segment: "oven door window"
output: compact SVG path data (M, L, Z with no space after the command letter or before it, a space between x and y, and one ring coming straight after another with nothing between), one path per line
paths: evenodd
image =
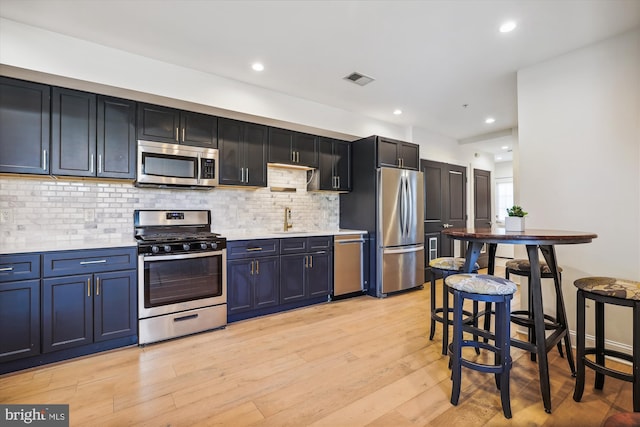
M153 153L143 153L143 174L148 175L166 177L181 178L196 179L198 167L197 158L185 156L168 155Z
M176 259L157 261L145 261L144 266L144 284L145 288L144 297L145 308L155 307L206 298L221 296L223 291L223 276L222 255L194 258Z

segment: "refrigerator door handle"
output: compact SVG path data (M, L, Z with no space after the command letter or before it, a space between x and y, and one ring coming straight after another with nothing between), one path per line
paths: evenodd
M403 247L395 248L384 248L383 253L386 254L412 253L424 250L424 245L418 246Z
M408 239L409 236L411 224L413 204L412 203L412 196L408 177L405 177L405 182L406 192L405 190L407 204L406 213L407 211L405 222L406 230L405 235Z
M401 237L404 238L406 224L405 220L406 220L405 216L406 214L405 197L404 178L402 175L400 178L400 197L399 204L400 212L399 219L400 223Z

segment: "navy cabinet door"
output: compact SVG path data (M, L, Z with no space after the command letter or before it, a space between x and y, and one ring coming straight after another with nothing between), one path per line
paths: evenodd
M294 163L293 152L293 138L292 131L276 128L269 128L269 151L268 160L272 163L282 163L289 164Z
M331 290L331 281L333 276L332 259L332 252L317 252L309 255L309 260L307 270L307 277L308 297L311 298L328 295Z
M96 176L108 178L122 178L131 179L135 178L136 167L135 102L121 99L102 96L97 97L97 145Z
M0 283L0 363L25 357L37 355L40 353L40 280L26 280L14 282Z
M337 185L336 189L340 191L351 191L352 184L351 183L351 144L343 141L334 141L333 146L334 173L337 178Z
M254 278L255 309L273 306L279 304L279 257L264 257L255 259Z
M318 137L314 135L295 132L293 134L293 146L297 153L296 164L312 167L318 167Z
M265 187L267 184L267 167L268 129L266 126L257 124L245 123L245 166L246 170L245 177L245 183L251 186Z
M298 254L296 255L283 255L280 257L281 267L281 279L280 283L281 303L286 303L306 299L305 285L306 263L308 258L306 254Z
M0 77L0 172L11 173L49 174L50 118L50 86L22 81L4 77Z
M137 134L138 139L178 144L179 142L180 115L179 110L150 104L138 103Z
M238 259L236 260L231 260L227 262L227 276L228 280L227 291L227 310L228 314L239 313L253 309L253 288L252 284L253 280L254 259Z
M51 174L93 177L96 173L95 165L96 161L96 94L55 87L52 90L51 141Z
M93 343L93 275L79 275L63 277L44 279L42 284L43 288L42 297L42 322L44 326L42 332L42 352L46 353Z
M218 118L214 116L198 113L186 111L181 111L180 143L188 145L205 147L210 148L218 148L217 132Z
M401 145L401 149L402 167L406 169L419 170L419 146L416 144L405 143Z
M336 186L336 183L334 171L334 160L333 149L334 143L332 139L320 137L318 142L319 152L319 166L317 172L319 175L319 185L321 190L334 190Z
M134 335L137 335L137 283L136 274L134 270L96 274L93 281L94 285L94 308L94 341L97 342Z
M219 119L218 142L220 157L220 170L219 183L226 185L245 185L245 174L244 170L245 164L245 158L243 136L243 127L242 122L228 119Z

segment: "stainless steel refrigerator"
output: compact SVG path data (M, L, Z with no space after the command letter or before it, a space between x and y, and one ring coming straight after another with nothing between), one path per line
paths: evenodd
M409 170L383 167L378 169L377 178L377 241L376 296L385 296L389 293L424 285L424 242L423 181L422 172Z

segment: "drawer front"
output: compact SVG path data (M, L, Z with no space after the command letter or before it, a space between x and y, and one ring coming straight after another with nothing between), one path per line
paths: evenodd
M309 239L308 247L310 252L314 251L323 250L329 250L333 248L333 236L315 236L307 238Z
M32 279L36 279L40 277L40 254L25 254L23 255L0 255L0 282L5 282Z
M256 240L228 241L227 244L227 259L233 259L250 258L266 256L278 255L280 250L280 243L279 239L254 239Z
M304 237L293 237L289 238L281 239L281 247L280 254L288 254L303 253L307 252L308 248L308 238Z
M90 273L119 270L135 269L137 264L137 247L129 248L114 248L90 250L84 250L53 252L44 253L43 258L43 276L46 277L65 276L63 275Z

